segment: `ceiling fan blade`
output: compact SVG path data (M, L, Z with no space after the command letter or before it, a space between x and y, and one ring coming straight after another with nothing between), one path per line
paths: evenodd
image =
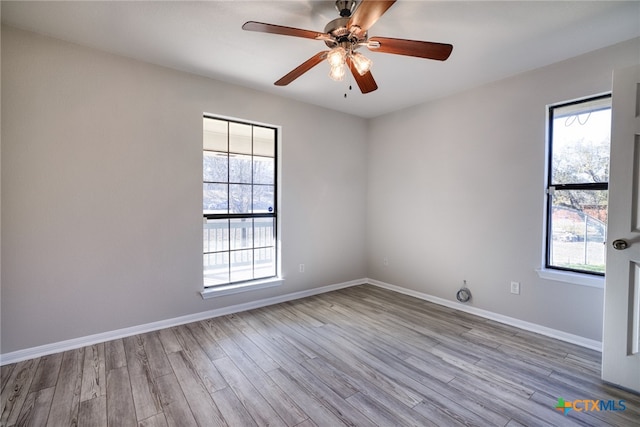
M348 22L347 29L354 25L360 27L361 31L364 32L368 30L395 2L395 0L385 1L369 0L371 1L363 0L358 6Z
M294 69L290 72L274 83L277 86L285 86L292 82L299 77L321 62L326 58L328 51L321 51Z
M350 69L353 76L361 91L364 94L372 92L378 89L378 87L370 71L361 76L356 69L349 57L346 61Z
M252 21L247 21L242 27L243 30L251 31L275 34L314 39L318 39L326 35L325 34L313 31L271 24Z
M439 43L433 42L419 41L380 37L373 37L369 39L369 44L368 48L373 52L377 52L394 54L410 56L443 61L449 57L454 47L450 44ZM379 47L374 46L379 43Z

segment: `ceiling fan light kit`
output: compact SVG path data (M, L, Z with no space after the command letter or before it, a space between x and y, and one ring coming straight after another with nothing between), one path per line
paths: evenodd
M335 66L331 66L329 74L329 77L335 81L340 81L344 80L344 77L346 73L346 66L344 63Z
M368 72L373 62L358 52L354 52L351 50L347 51L344 47L338 46L330 50L327 54L327 61L330 66L330 70L329 77L336 81L343 81L347 66L346 63L348 57L351 61L361 77Z
M367 73L370 69L373 63L370 59L358 52L353 52L351 55L351 59L356 69L361 76Z
M336 47L330 51L327 55L327 60L331 67L336 67L345 64L346 58L346 50L341 47Z
M324 41L330 50L320 52L313 56L277 81L274 85L283 86L287 85L326 59L330 66L329 78L342 82L348 67L363 94L375 91L378 87L370 71L374 62L356 50L365 46L371 51L445 61L449 56L453 48L451 44L380 37L368 38L368 30L396 1L363 0L359 2L351 0L339 0L334 3L341 17L327 23L323 33L271 24L250 21L241 26L244 30L306 38Z

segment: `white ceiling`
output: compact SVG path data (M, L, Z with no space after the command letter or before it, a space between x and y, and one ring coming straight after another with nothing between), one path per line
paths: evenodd
M374 61L372 72L379 86L378 91L362 95L353 81L353 91L348 91L348 82L334 82L328 78L328 64L321 63L286 87L273 86L275 81L326 46L322 41L244 31L240 28L245 21L252 20L322 32L327 22L339 16L332 1L237 1L102 1L60 2L2 1L2 23L75 43L287 97L368 118L373 117L460 91L640 36L640 1L397 1L369 31L369 35L450 43L455 46L450 58L444 62L362 51Z

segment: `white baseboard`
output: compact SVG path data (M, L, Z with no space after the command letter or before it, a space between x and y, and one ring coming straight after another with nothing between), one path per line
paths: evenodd
M11 352L4 354L0 354L0 366L87 346L112 340L180 325L240 312L302 298L366 283L366 279L360 279L287 294L207 311L135 326L58 342Z
M249 310L307 297L366 283L451 308L526 330L602 352L602 342L594 340L539 325L437 297L427 294L393 285L373 279L364 278L336 284L324 286L312 289L221 308L116 330L20 350L0 355L0 366L74 349L112 340L207 319Z
M416 291L400 287L376 280L372 279L365 279L369 284L404 294L437 304L479 316L488 319L553 338L598 351L602 352L602 342L550 328L533 323L495 313L485 310L463 304L456 301L452 301Z

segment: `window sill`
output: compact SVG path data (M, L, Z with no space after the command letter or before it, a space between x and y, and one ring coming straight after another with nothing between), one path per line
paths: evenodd
M605 282L605 278L601 276L597 276L586 274L549 269L536 269L538 276L543 279L558 281L578 285L604 289Z
M205 289L200 293L203 299L207 299L221 296L234 294L278 286L284 282L284 279L280 278L269 278L271 279L257 280L244 283L213 287L211 288Z

